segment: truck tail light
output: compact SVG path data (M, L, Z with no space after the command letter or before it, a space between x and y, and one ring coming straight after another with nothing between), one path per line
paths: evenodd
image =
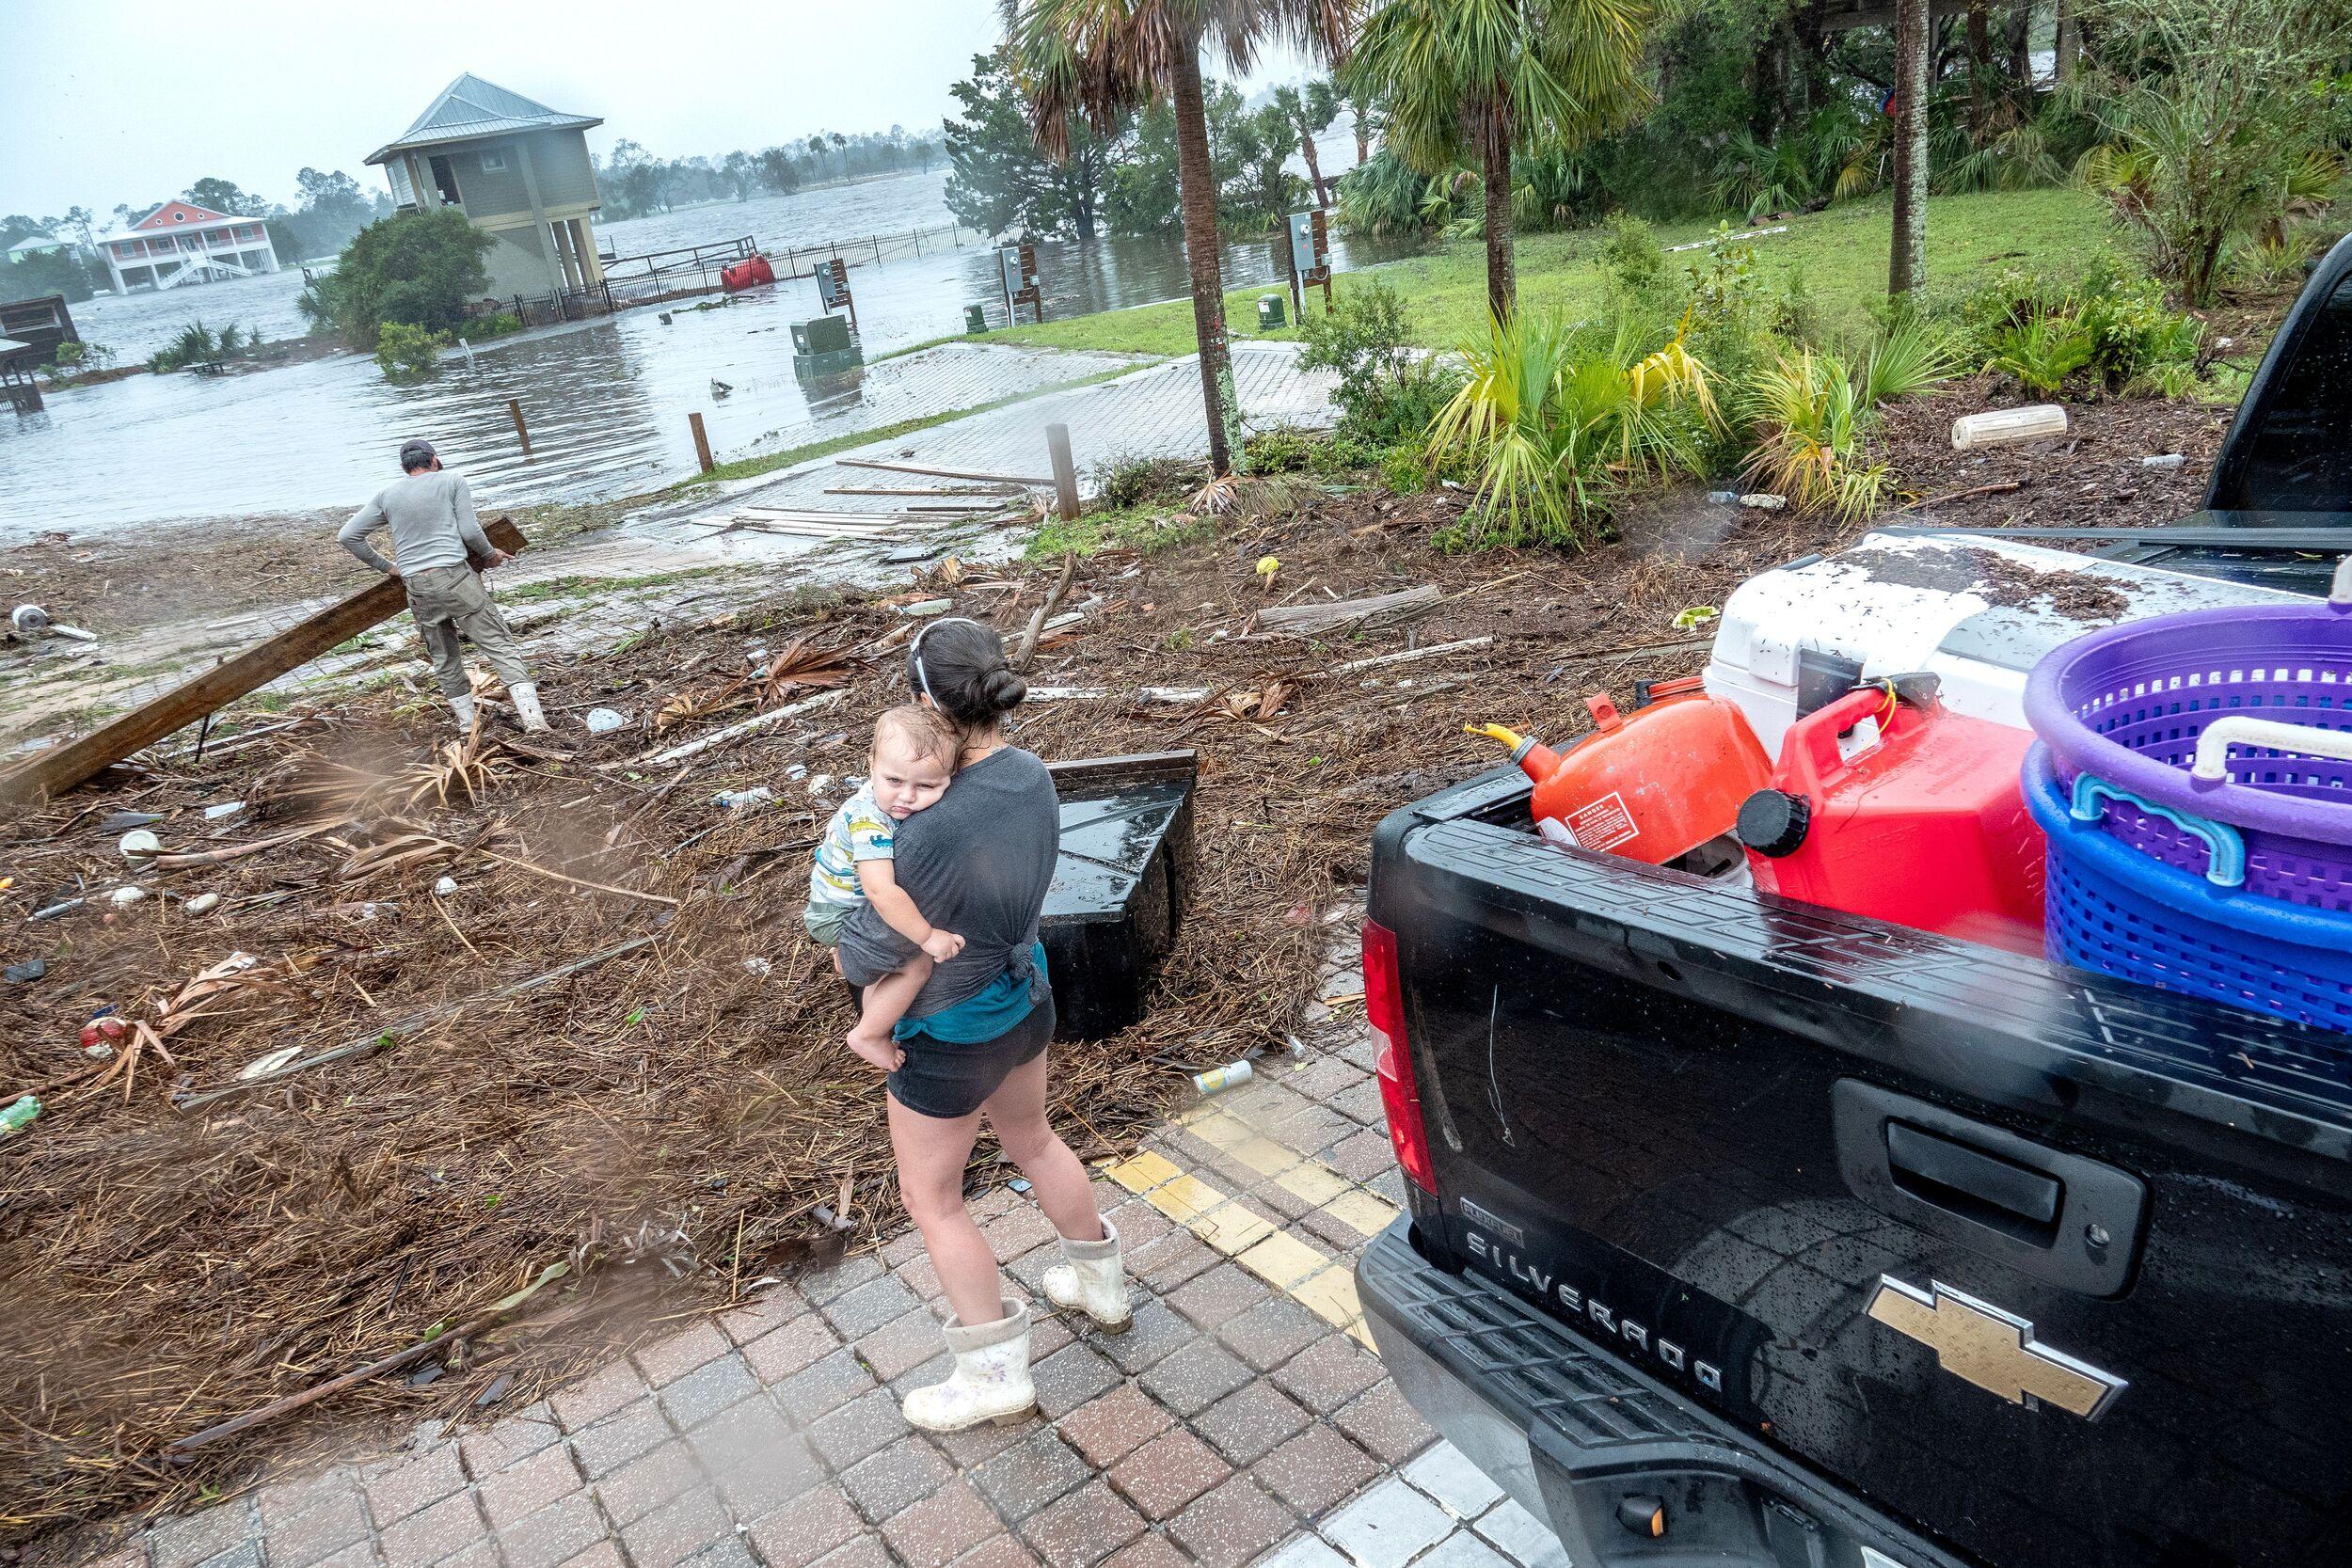
M1375 1069L1393 1150L1403 1176L1426 1192L1437 1193L1434 1171L1406 1032L1396 934L1368 919L1362 926L1362 967L1368 1024L1375 1048Z

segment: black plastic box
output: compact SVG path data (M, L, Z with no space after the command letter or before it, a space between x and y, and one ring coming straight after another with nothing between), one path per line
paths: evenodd
M1057 1012L1058 1039L1101 1039L1139 1020L1149 978L1172 948L1192 884L1194 866L1192 796L1198 774L1198 756L1186 751L1049 764L1061 807L1059 857L1040 926Z

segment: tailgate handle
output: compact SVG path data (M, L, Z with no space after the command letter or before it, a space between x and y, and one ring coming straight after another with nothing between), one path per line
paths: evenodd
M1887 1162L1898 1187L1918 1199L2014 1233L2045 1238L2058 1212L2062 1187L2054 1177L1892 1118L1885 1123Z

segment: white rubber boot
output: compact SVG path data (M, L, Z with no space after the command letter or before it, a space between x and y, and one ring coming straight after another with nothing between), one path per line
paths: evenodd
M1100 1242L1076 1242L1061 1237L1060 1244L1066 1262L1046 1269L1041 1281L1043 1291L1057 1308L1085 1311L1104 1333L1124 1333L1133 1323L1119 1236L1106 1217L1100 1222L1105 1237Z
M459 730L463 733L471 733L476 720L476 706L474 698L469 694L449 697L448 702Z
M1035 1409L1036 1399L1029 1370L1029 1322L1025 1303L1004 1297L1005 1317L994 1323L965 1326L950 1316L944 1326L944 1336L956 1362L947 1381L911 1391L902 1402L902 1416L912 1427L937 1433L957 1432L990 1420L1008 1425L1026 1418Z
M529 733L544 733L549 728L540 705L535 683L525 682L514 685L508 689L508 694L523 729Z

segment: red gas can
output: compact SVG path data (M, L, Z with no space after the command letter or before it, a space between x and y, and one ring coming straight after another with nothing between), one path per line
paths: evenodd
M1536 821L1558 823L1579 846L1656 864L1671 861L1730 831L1740 803L1769 778L1770 762L1737 705L1705 695L1698 677L1659 683L1631 716L1622 716L1605 693L1586 697L1596 732L1562 754L1497 724L1471 728L1513 748L1512 757L1535 783L1531 808Z
M1771 788L1756 792L1739 809L1737 832L1759 888L1841 911L2033 954L2042 952L2043 840L2023 806L2019 773L2031 733L1952 713L1930 696L1923 705L1896 701L1884 689L1865 688L1802 718L1788 730ZM1847 756L1838 738L1870 719L1878 722L1878 736Z

